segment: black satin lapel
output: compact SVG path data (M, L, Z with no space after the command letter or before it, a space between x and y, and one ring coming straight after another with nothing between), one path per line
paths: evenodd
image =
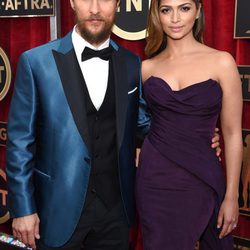
M113 54L112 58L114 77L115 82L116 104L116 112L117 130L117 134L118 144L119 148L120 148L123 138L125 126L126 124L126 120L128 97L128 89L126 64L121 54L118 51Z
M84 141L90 150L90 142L88 130L88 126L86 110L84 95L84 88L83 90L84 79L79 65L76 57L74 49L71 49L67 54L63 54L53 50L53 55L55 59L64 90L65 94L73 116L74 120L79 131Z

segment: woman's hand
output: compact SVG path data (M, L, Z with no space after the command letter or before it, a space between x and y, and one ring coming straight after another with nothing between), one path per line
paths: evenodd
M221 205L217 221L217 228L221 228L222 226L222 229L219 236L220 239L224 237L229 234L232 230L236 228L238 221L239 210L238 203L238 199L236 198L232 199L228 198L225 198Z

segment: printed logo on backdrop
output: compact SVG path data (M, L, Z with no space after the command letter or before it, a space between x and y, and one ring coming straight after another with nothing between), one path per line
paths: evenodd
M8 92L11 82L11 69L9 60L7 56L1 47L0 48L0 101L5 97Z
M243 97L244 101L250 101L250 66L238 66L238 68L240 75L242 83L242 85Z
M115 24L113 28L113 33L122 38L128 40L138 40L142 39L146 37L146 31L147 17L150 4L151 0L122 0L120 4L120 6L117 12L116 20Z
M8 211L7 208L7 196L6 181L6 176L5 172L1 169L0 170L0 224L2 224L9 220L10 216Z
M0 122L0 146L6 146L7 136L7 123L5 122Z
M250 241L249 239L236 236L234 236L234 249L237 250L250 250Z
M235 13L234 32L234 38L250 38L250 5L248 0L236 0L235 7Z
M243 154L242 167L240 183L239 188L239 200L240 214L243 216L250 217L250 129L242 129L243 150ZM250 66L238 66L238 68L242 82L243 97L244 101L250 101ZM241 249L250 249L250 238L243 238L238 236L234 236L234 249L240 250Z
M55 0L0 0L0 17L10 17L29 16L54 16L55 14Z
M244 129L242 130L243 148L243 153L242 170L239 191L240 189L240 197L239 201L240 205L240 213L247 216L250 216L250 129Z
M240 183L239 190L239 201L240 213L242 216L246 216L249 217L250 215L250 129L243 129L242 131L243 147L243 156L242 167ZM234 249L237 250L250 250L250 238L243 238L238 236L234 236Z

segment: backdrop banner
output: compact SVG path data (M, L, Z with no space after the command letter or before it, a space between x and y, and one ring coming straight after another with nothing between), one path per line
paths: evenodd
M148 10L150 5L151 0L128 0L124 1L121 1L120 7L119 8L117 14L116 22L113 28L113 32L118 36L124 39L131 40L138 40L142 39L146 37L146 27Z
M8 221L10 217L9 216L9 212L8 212L6 204L7 200L6 180L6 174L3 169L0 169L0 224L2 224Z
M55 0L1 0L0 3L0 17L10 17L31 16L54 16L55 12L55 8L54 6Z
M5 97L8 92L9 88L10 88L11 80L11 69L9 60L6 54L2 48L0 46L0 101Z
M235 9L235 20L234 37L237 38L250 38L250 5L249 1L245 0L236 0Z
M243 97L244 101L250 101L250 66L238 66L238 68L242 82L243 93Z
M13 88L17 63L20 54L24 51L50 41L50 17L42 16L45 12L53 15L55 2L51 0L0 0L0 19L0 25L1 29L0 36L0 225L0 232L11 233L9 214L6 205L7 194L5 166L6 164L6 129L9 109ZM249 199L250 141L250 67L250 40L246 39L235 39L238 38L246 38L249 36L250 24L250 4L249 0L203 0L206 17L206 24L204 37L205 43L213 48L229 52L235 59L241 76L244 100L244 104L242 124L243 128L242 134L244 149L244 155L242 163L242 170L240 190L240 214L238 226L233 233L235 237L235 249L250 250L250 232ZM117 15L116 23L113 30L112 38L120 44L138 55L143 59L145 58L144 50L145 44L145 31L150 0L122 0ZM74 19L69 0L60 0L61 9L60 22L62 37L74 27ZM138 222L131 230L130 245L130 250L143 250L142 241L139 219ZM26 15L31 16L37 15L40 17L32 18L11 18L6 16Z
M250 129L243 129L242 133L243 143L243 155L242 168L241 181L242 185L240 197L241 198L240 205L240 213L243 215L250 217ZM249 240L250 242L250 237Z

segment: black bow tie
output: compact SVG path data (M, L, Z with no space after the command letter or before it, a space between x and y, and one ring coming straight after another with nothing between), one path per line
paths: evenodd
M113 50L114 49L110 46L106 48L101 50L94 50L88 47L85 47L82 53L81 58L82 61L88 60L94 57L98 57L104 60L109 60L111 56Z

